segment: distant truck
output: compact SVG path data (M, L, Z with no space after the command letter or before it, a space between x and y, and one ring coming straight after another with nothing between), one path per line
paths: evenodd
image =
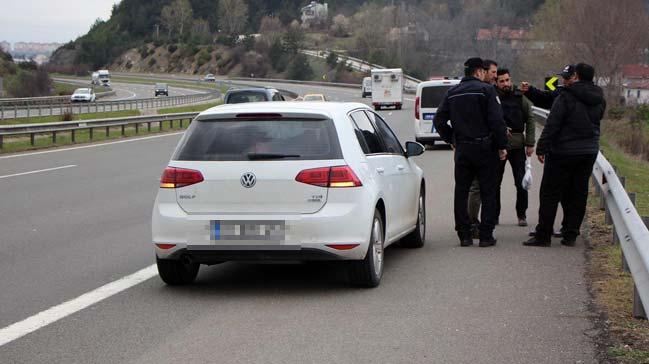
M372 69L371 74L372 82L371 87L372 103L376 111L384 107L394 106L398 111L402 108L403 102L403 94L404 82L402 69L399 68L395 69Z
M110 82L111 76L108 70L99 70L98 72L97 70L99 80L101 85L108 87L110 86Z
M91 84L94 85L99 85L100 83L99 77L99 73L97 72L93 72L91 77Z

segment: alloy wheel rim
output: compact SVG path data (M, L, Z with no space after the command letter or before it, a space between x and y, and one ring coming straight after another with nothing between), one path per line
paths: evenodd
M419 229L420 235L422 242L425 238L425 212L423 200L423 196L420 196L419 203L419 217L418 215L419 221Z
M373 235L372 248L373 260L375 273L378 278L381 274L382 270L383 258L383 236L381 227L381 223L379 219L375 218L373 225L373 230L372 237Z

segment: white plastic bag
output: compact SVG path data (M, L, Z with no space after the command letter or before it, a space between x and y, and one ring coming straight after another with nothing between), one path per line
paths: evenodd
M522 181L522 186L524 189L529 191L531 189L533 181L531 161L529 157L527 158L526 159L525 170L525 174Z

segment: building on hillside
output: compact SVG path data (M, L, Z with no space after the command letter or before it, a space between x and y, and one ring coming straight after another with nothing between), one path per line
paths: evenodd
M304 6L301 10L301 19L303 28L309 28L324 25L328 18L328 4L326 3L321 4L315 1L311 1L308 5Z
M649 65L643 64L622 65L622 80L623 84L622 89L622 95L627 105L645 104L649 104Z
M526 49L529 45L529 32L524 29L515 29L504 26L495 26L490 29L484 28L478 29L476 36L476 43L496 42L500 46L507 47L516 50Z
M431 39L430 33L422 27L420 27L413 23L409 23L407 26L401 27L396 27L391 29L388 34L388 40L393 41L397 41L410 40L422 42L429 42Z

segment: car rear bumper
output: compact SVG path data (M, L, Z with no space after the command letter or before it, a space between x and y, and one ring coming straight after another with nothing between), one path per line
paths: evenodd
M260 245L244 246L230 245L222 246L184 245L184 244L173 250L171 254L158 254L158 256L164 255L164 259L188 259L195 263L204 264L211 264L228 261L308 261L321 260L325 261L336 260L342 260L340 256L320 249L308 248L296 245L284 246L268 246Z

